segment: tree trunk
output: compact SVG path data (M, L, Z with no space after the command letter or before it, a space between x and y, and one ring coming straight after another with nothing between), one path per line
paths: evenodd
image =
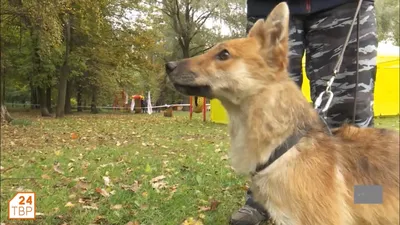
M5 121L9 123L13 120L13 119L9 113L5 105L3 104L1 104L1 120L2 124L4 120Z
M72 83L73 82L69 81L67 83L66 93L65 106L64 111L65 109L65 114L70 114L72 113L71 106L71 97Z
M50 87L49 86L46 90L46 105L49 113L51 114L53 112L52 109L52 105L51 96L52 88Z
M59 118L64 117L65 108L65 104L68 74L69 74L69 67L68 63L69 59L70 46L71 34L70 17L69 15L65 16L68 18L64 19L65 31L65 47L66 49L64 57L64 62L62 67L61 70L59 82L59 86L56 113L56 117Z
M41 115L44 117L50 117L51 115L48 110L46 102L46 93L44 88L39 87L37 88L38 90L39 100Z
M184 58L189 58L190 56L190 41L185 40L185 44L181 46L182 49L182 53ZM189 96L184 96L182 97L183 99L182 103L185 104L189 104L190 102ZM189 106L183 106L182 109L182 111L189 111Z
M1 74L1 98L0 96L1 100L2 105L5 101L6 88L5 81L6 80L5 77L5 73L4 70ZM1 67L0 69L1 71Z
M14 119L10 116L10 115L5 105L4 106L5 98L5 65L2 63L0 63L0 105L1 109L0 114L0 123L3 123L3 121L10 122ZM0 59L1 59L3 55L2 40L2 34L0 31ZM0 15L0 24L2 19L2 18Z
M31 96L31 109L37 109L38 107L39 102L38 99L37 88L31 83L33 82L30 82Z
M91 113L95 113L94 114L98 113L97 104L97 95L96 90L92 89L93 90L92 95L91 109Z
M0 76L1 80L0 84L1 88L0 93L0 103L1 111L0 120L2 124L4 120L5 121L8 122L8 123L12 121L13 119L9 113L6 106L4 105L5 95L5 74L3 69L1 67L0 69ZM1 46L0 48L0 55L1 53Z
M77 92L77 110L78 112L82 112L83 111L82 108L82 91L80 86L78 83Z

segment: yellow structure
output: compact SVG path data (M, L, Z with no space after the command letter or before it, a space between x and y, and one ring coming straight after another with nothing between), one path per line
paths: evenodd
M199 97L195 98L195 96L191 96L192 99L193 97L193 112L197 113L201 113L203 111L204 97ZM196 100L198 101L195 101Z
M392 116L399 115L399 62L399 53L391 54L382 53L378 49L377 66L377 71L374 98L374 112L375 116ZM226 111L218 99L213 99L210 101L211 109L211 121L218 123L228 124L228 117ZM307 100L311 102L309 81L305 75L304 64L304 57L303 60L303 80L302 91ZM395 45L394 47L398 49Z

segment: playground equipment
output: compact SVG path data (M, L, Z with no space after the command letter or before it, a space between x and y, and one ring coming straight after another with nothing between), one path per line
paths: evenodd
M399 65L400 61L399 54L399 47L395 46L388 46L384 44L380 44L378 48L377 63L377 71L374 94L374 116L392 116L399 115ZM210 99L211 111L211 122L226 124L229 122L227 112L218 99ZM303 79L302 92L309 102L311 102L310 93L310 85L305 70L305 57L303 57Z
M113 109L114 111L118 110L118 107L121 111L129 109L128 108L128 94L124 91L126 90L123 90L119 93L121 94L121 98L118 98L118 93L114 93ZM121 99L121 104L119 104L119 103Z
M133 105L135 113L141 113L142 111L142 100L145 98L141 95L134 95L131 97L132 99L133 102L134 100L134 104Z
M207 112L206 105L206 98L202 97L194 96L190 96L189 101L189 105L190 119L192 119L193 110L195 113L199 113L203 112L203 121L206 121L206 110ZM194 107L193 109L193 105L194 103Z

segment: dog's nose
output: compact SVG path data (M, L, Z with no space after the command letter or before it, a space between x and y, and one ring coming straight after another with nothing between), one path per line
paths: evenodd
M177 62L173 61L169 62L168 61L165 65L167 74L171 73L177 66Z

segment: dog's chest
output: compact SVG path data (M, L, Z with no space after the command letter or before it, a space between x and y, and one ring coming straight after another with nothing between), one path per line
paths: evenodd
M290 202L285 193L285 189L280 181L273 181L278 178L267 179L260 180L253 182L251 188L254 194L254 198L260 201L264 207L268 212L275 222L275 224L282 225L295 225L296 221L293 215L291 215L291 211L288 207L289 202Z
M261 202L278 224L287 225L297 224L297 220L295 216L290 213L293 211L290 207L293 200L290 196L290 186L293 179L295 168L293 167L293 163L298 155L299 154L296 148L292 148L272 164L266 170L262 171L252 179L252 189L254 193L254 198Z
M232 121L229 128L231 147L231 151L235 154L238 154L239 152L243 152L247 145L247 141L246 139L248 135L247 133L246 135L246 130L244 124L242 124L243 120L242 122L239 117L235 117L233 116L230 118Z

